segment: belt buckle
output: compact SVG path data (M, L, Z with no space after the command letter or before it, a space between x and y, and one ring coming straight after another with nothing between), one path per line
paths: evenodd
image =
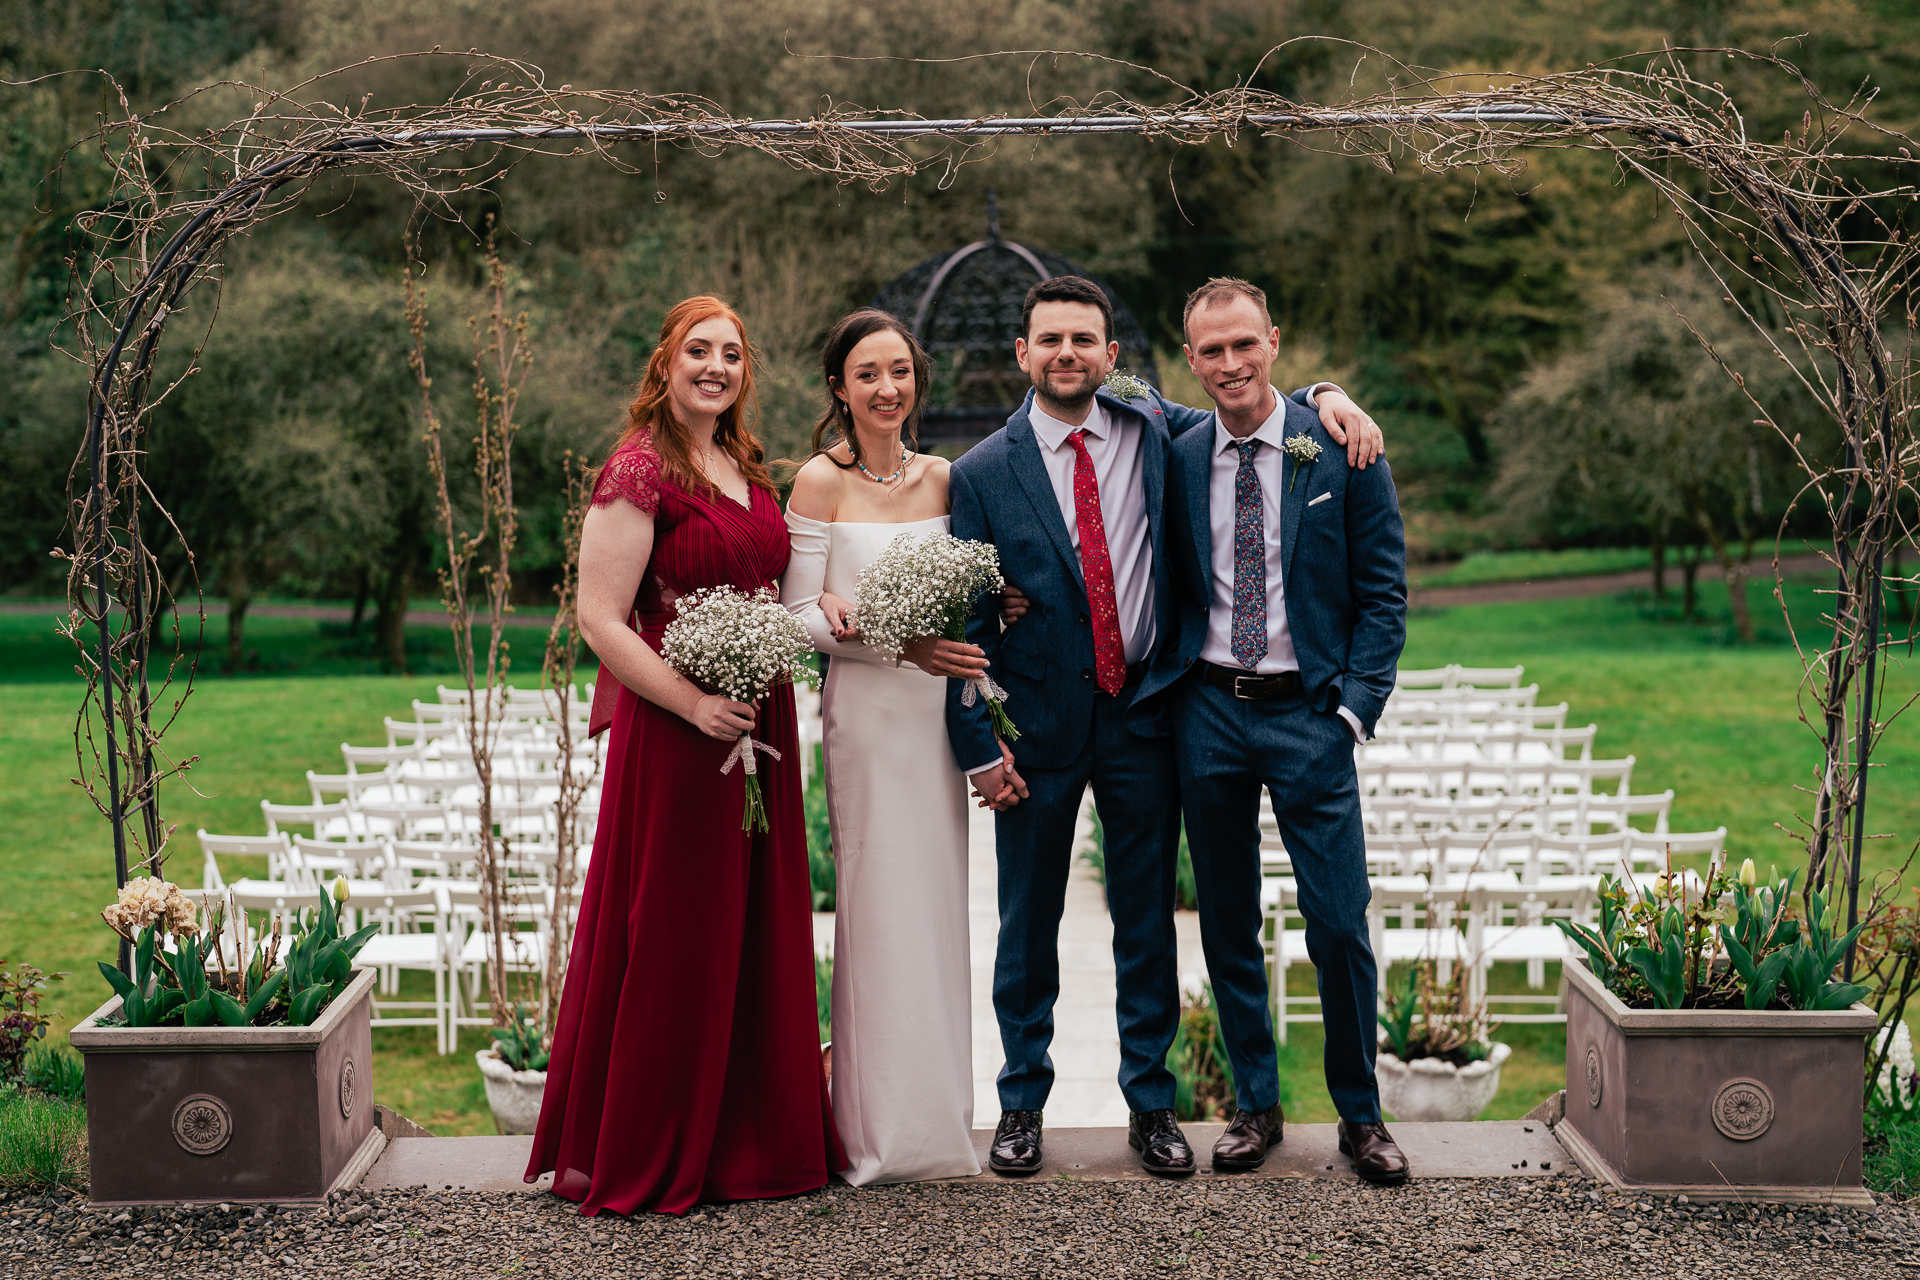
M1257 675L1236 675L1233 680L1232 692L1237 699L1246 700L1258 700L1254 694L1242 691L1242 682L1247 681L1257 681L1265 678Z

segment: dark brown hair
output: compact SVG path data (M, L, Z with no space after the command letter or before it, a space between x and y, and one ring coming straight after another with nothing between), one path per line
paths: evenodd
M845 389L845 366L854 348L866 338L881 332L894 332L906 342L913 370L914 398L902 424L902 438L909 448L918 451L918 431L930 382L929 360L908 326L892 314L873 308L862 308L842 318L830 332L822 350L822 364L826 389L826 411L817 424L810 443L814 455L824 454L837 443L846 442L854 461L842 464L828 454L829 460L842 469L865 463L853 425L851 406L834 393L835 386Z
M1111 302L1103 289L1093 281L1077 276L1057 276L1037 283L1026 294L1022 311L1022 335L1031 340L1031 317L1037 304L1043 302L1066 302L1081 303L1097 307L1102 315L1104 328L1103 342L1111 342L1113 338L1113 311Z
M1272 321L1267 306L1267 297L1263 290L1245 280L1229 277L1216 277L1208 280L1192 292L1186 300L1182 315L1183 338L1188 334L1191 315L1198 309L1229 303L1233 297L1247 298L1260 309L1268 328L1272 328Z
M713 442L732 456L749 483L772 492L776 488L765 464L765 450L754 433L752 419L756 414L754 375L755 355L740 317L726 302L714 296L702 295L682 300L666 314L659 337L627 413L628 423L615 447L616 451L643 433L649 433L666 477L688 491L714 492L714 486L693 463L691 432L672 412L669 373L673 359L693 327L709 319L722 318L734 325L745 348L739 396L717 418Z

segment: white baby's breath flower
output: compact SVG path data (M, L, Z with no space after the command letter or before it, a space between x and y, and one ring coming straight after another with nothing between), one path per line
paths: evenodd
M996 548L987 543L958 539L942 531L923 534L901 533L861 572L857 581L856 620L866 643L889 657L898 657L907 642L928 635L963 640L966 620L980 594L1004 589Z
M774 592L763 587L748 595L728 586L699 589L675 601L677 616L662 635L662 654L685 677L734 702L751 702L780 681L817 685L812 643L804 624L778 603ZM779 751L742 734L720 772L729 773L736 762L744 763L746 798L742 829L765 831L769 829L753 753L757 750L779 759Z
M980 595L1005 589L996 547L983 542L960 539L936 530L925 534L901 533L859 574L856 587L855 618L866 643L884 655L897 659L909 641L928 636L964 641L966 621ZM1007 693L985 674L970 681L962 691L962 704L971 707L978 698L985 697L997 736L1004 741L1017 740L1018 732L1002 708Z
M731 587L714 587L691 592L675 601L677 616L663 633L662 654L680 674L733 701L751 702L773 685L787 679L810 684L817 678L811 661L814 648L803 623L778 603L773 592L763 587L749 596Z

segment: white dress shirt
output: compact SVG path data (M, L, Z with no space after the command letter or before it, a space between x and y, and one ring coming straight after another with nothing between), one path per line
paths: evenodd
M1277 396L1274 411L1249 438L1261 441L1251 460L1261 488L1265 557L1267 651L1252 670L1264 676L1300 669L1285 607L1281 510L1284 498L1283 469L1286 401ZM1203 661L1234 670L1245 670L1231 649L1234 600L1236 483L1241 457L1236 438L1221 425L1216 412L1209 490L1212 583L1207 635L1199 655ZM1361 723L1344 705L1338 709L1359 742L1366 740Z
M1075 451L1066 436L1077 430L1085 432L1084 443L1093 465L1114 582L1115 601L1126 663L1144 662L1156 638L1152 551L1142 467L1144 423L1131 413L1116 421L1096 398L1084 423L1077 427L1046 414L1036 400L1028 415L1075 554L1081 550L1074 490Z

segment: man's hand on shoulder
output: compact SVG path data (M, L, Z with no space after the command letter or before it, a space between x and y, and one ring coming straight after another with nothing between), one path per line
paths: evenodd
M1384 453L1384 437L1374 420L1342 391L1330 387L1323 390L1316 390L1315 398L1321 423L1335 443L1346 447L1350 465L1363 470Z

